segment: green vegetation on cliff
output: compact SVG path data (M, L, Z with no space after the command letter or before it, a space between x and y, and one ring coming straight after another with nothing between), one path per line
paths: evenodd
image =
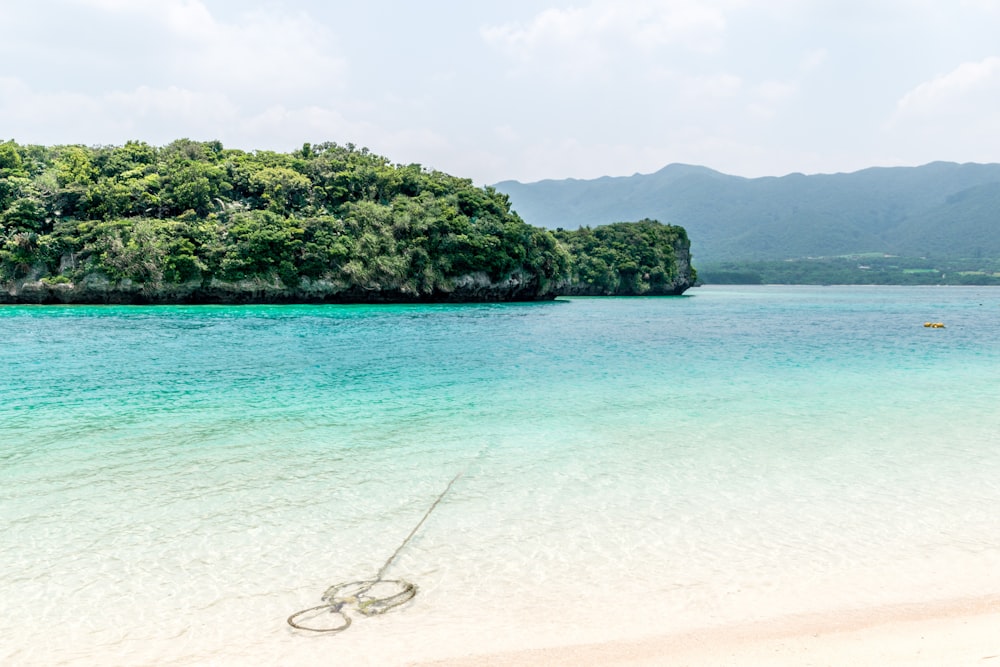
M572 231L557 229L556 236L568 249L573 258L571 287L568 291L575 294L604 295L655 295L676 293L680 281L694 282L696 274L687 262L687 251L690 245L686 232L683 228L646 219L633 223L615 223L594 228L585 227ZM678 262L677 249L681 249L682 259Z
M302 300L359 301L552 299L576 274L605 293L644 293L667 280L674 280L672 294L688 287L687 236L678 228L644 221L632 229L627 225L557 235L529 225L511 210L509 198L491 187L477 188L471 181L412 165L397 165L365 149L326 143L287 153L225 149L221 143L179 140L161 148L138 142L106 147L20 145L12 141L0 143L0 280L9 301L39 300L136 302ZM581 256L575 271L571 252ZM684 254L677 264L678 241Z
M118 147L21 146L11 142L0 144L0 282L29 279L68 283L96 274L112 282L130 281L149 292L184 283L271 281L295 289L303 280L326 281L344 290L363 290L418 298L450 293L459 276L481 273L498 282L517 274L540 290L567 275L569 259L550 232L527 225L510 209L509 198L491 188L475 188L471 181L410 165L394 165L364 149L333 144L307 145L292 154L225 149L220 143L178 140L162 148L131 142Z

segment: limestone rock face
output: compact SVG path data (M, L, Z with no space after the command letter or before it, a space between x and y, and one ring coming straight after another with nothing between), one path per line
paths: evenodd
M406 285L359 285L331 279L302 279L296 287L287 286L277 278L258 278L236 281L209 280L153 286L126 280L115 282L98 273L89 273L77 282L61 282L39 279L35 275L3 285L0 289L0 304L242 304L265 303L403 303L472 302L506 302L551 300L559 296L653 296L680 295L694 284L689 242L685 239L675 246L675 268L669 280L654 282L647 276L640 276L642 289L636 289L635 284L622 281L613 289L601 288L568 279L561 281L545 281L537 274L517 271L496 282L485 272L463 274L431 292L418 292Z
M288 287L276 278L272 280L256 279L230 282L215 280L162 285L155 288L126 280L115 283L98 274L89 274L78 282L52 283L40 280L25 280L6 284L0 294L0 304L197 304L306 303L405 303L525 301L552 300L558 295L554 284L543 285L537 275L517 272L499 281L492 281L486 273L477 272L460 276L449 285L429 293L421 293L397 285L377 286L349 285L340 281L303 279L297 287Z

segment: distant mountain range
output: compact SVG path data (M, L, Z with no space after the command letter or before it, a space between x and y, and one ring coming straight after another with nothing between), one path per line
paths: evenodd
M528 224L565 229L649 218L686 227L696 263L769 260L871 253L940 258L1000 258L1000 164L934 162L920 167L871 168L852 173L750 178L727 175L702 166L672 164L652 174L582 180L547 180L528 184L507 180L494 186L510 196L513 207Z

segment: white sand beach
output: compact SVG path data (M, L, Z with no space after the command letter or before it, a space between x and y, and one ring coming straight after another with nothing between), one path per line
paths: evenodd
M864 667L907 666L912 667L989 665L1000 664L1000 597L987 597L928 604L916 604L820 615L807 615L736 626L714 628L682 635L654 637L641 640L546 648L491 655L473 655L463 658L420 664L426 667L465 667L549 665L670 665L698 667L716 667L744 665L793 666L840 666Z

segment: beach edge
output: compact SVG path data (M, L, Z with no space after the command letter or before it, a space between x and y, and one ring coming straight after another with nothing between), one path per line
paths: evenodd
M606 665L693 665L708 667L728 665L764 664L777 666L822 665L882 666L887 665L1000 665L1000 594L980 597L796 615L736 625L710 627L698 631L587 644L533 648L501 653L463 656L412 664L424 667L472 667L599 664Z

